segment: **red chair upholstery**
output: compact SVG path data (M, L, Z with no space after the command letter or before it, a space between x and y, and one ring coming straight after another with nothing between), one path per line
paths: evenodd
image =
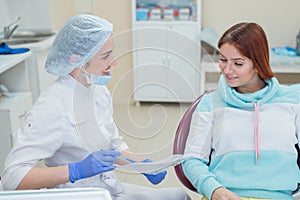
M192 115L198 104L202 98L204 94L210 93L207 91L195 100L189 107L183 116L179 124L177 129L173 146L173 154L183 154L185 149L186 142L189 132L191 119ZM185 177L181 164L175 166L175 172L178 178L184 186L191 190L195 192L197 192L197 191L187 178ZM296 150L297 148L298 154L298 164L300 170L300 153L299 146L295 145ZM300 184L298 184L298 188L294 191L293 192L294 195L299 194L298 192L300 188Z
M188 109L183 116L179 124L177 129L173 146L173 154L183 154L184 152L185 146L189 131L191 119L192 115L198 104L201 99L202 99L203 95L209 92L205 92L205 93L199 97L190 105ZM175 167L175 171L177 176L183 185L190 189L191 190L197 192L195 188L194 187L185 176L183 172L181 164L180 164L176 166Z

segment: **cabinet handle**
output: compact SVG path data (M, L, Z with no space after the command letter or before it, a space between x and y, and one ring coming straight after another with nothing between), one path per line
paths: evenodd
M21 115L20 113L19 118L21 118L25 116L27 111L28 110L24 111Z
M13 147L13 135L12 134L8 135L10 136L10 140L11 148Z

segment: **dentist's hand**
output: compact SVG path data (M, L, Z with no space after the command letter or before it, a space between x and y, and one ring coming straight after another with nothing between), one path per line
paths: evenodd
M162 181L163 181L167 173L168 172L164 171L162 172L161 172L157 174L154 175L152 174L141 173L154 185L158 184ZM148 159L146 159L141 162L152 162L152 160Z
M121 153L111 149L108 150L104 150L96 151L90 154L83 160L78 162L70 163L68 164L69 170L69 176L70 182L74 183L76 181L80 179L85 178L91 177L95 175L115 169L114 162L116 158Z

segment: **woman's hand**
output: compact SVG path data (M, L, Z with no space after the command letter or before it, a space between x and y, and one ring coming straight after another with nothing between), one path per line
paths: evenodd
M242 198L237 195L229 190L223 187L220 187L215 190L214 191L212 194L212 200L242 200Z
M120 153L112 149L108 149L110 150L104 150L96 151L90 154L84 159L82 161L70 163L68 164L69 170L69 174L70 182L74 183L75 181L83 178L87 178L95 175L115 169L114 162L115 161L117 156L120 156Z
M167 171L163 171L157 174L152 174L142 173L153 185L157 185L158 184L164 180L167 174ZM152 162L152 160L148 159L146 159L141 162L145 163L148 162Z

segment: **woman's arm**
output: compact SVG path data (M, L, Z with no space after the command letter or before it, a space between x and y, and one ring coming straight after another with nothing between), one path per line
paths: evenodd
M210 199L215 200L222 200L226 199L235 200L242 200L242 198L238 196L238 195L223 187L221 187L217 188L212 194L212 198Z
M33 167L25 176L16 189L18 190L33 189L38 189L43 188L52 187L56 185L66 183L70 181L69 176L68 165L64 165L66 166L51 167L47 168L48 167Z
M121 151L121 155L124 159L125 158L132 160L136 162L140 162L146 159L144 158L142 158L137 155L129 150L130 149L128 149L124 150L122 153ZM128 164L128 162L120 159L116 159L115 163L118 165L121 165Z
M109 149L111 150L104 150L96 151L90 154L84 159L77 162L73 162L63 166L53 167L46 168L36 167L31 168L25 176L17 187L17 189L35 189L51 187L57 185L69 182L73 183L78 180L94 176L101 173L113 170L115 168L114 164L116 157L120 156L119 152Z

